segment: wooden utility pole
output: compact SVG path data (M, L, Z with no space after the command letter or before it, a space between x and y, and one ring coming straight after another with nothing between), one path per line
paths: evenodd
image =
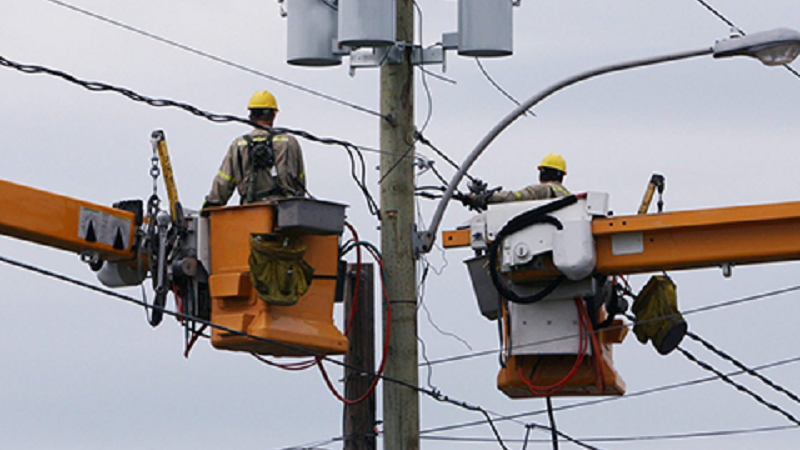
M415 262L412 247L412 237L415 220L414 199L414 101L414 75L411 60L411 45L404 46L402 63L384 65L381 69L381 113L392 120L381 120L380 130L381 148L381 213L382 255L387 276L388 292L392 307L391 336L385 371L386 376L412 385L418 387L417 313ZM384 450L417 450L419 446L419 399L417 391L397 383L385 382L383 386ZM413 0L396 0L396 42L412 43L414 34ZM384 328L388 324L384 314Z
M345 399L355 399L361 397L370 386L375 373L374 272L372 264L362 264L357 296L357 303L349 336L349 347L345 359ZM375 393L362 402L355 405L345 405L344 428L344 450L376 450L375 422L376 408ZM353 310L356 273L356 264L349 264L347 271L347 280L344 293L345 328ZM360 372L349 367L361 368Z

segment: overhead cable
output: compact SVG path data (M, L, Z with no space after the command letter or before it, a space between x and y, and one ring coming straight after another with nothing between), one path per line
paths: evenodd
M34 74L43 73L60 78L94 92L103 92L108 91L120 94L134 101L144 103L153 107L173 107L203 118L215 123L225 123L234 122L244 124L273 133L281 134L286 133L295 135L305 139L327 145L335 145L343 147L347 152L351 162L351 175L366 200L367 206L371 214L380 217L380 211L366 184L366 165L359 147L350 142L334 138L318 137L306 131L281 127L268 127L252 120L231 115L218 114L205 111L191 105L167 99L156 99L144 96L131 90L104 83L81 80L70 74L57 70L41 66L27 65L14 62L0 56L0 65L14 69L27 74ZM357 162L354 156L353 152L358 158Z
M768 401L761 396L745 386L733 380L723 373L706 362L700 360L694 355L682 346L678 346L676 349L688 359L696 364L703 369L715 374L719 379L732 386L739 391L751 397L759 403L772 410L782 415L790 421L800 426L800 421L793 415L784 409L773 403ZM750 373L752 370L748 370L743 373Z
M327 361L336 365L364 373L362 369L332 358L298 346L250 334L209 321L178 312L169 310L161 306L148 304L138 299L106 289L35 266L0 256L0 262L53 278L134 304L161 311L165 314L184 320L192 320L200 324L237 336L244 337L315 357L319 361ZM504 450L508 450L488 411L482 407L452 398L438 391L430 390L413 385L405 381L374 372L368 375L378 377L386 382L390 382L426 395L439 402L449 404L470 411L482 414L495 436L498 443Z
M800 291L800 285L796 285L775 290L753 295L747 296L737 299L729 300L684 311L682 314L685 316L714 310L764 299L784 294ZM503 349L492 349L490 350L485 350L433 360L429 363L434 365L466 360L478 357L493 355ZM571 334L519 345L514 347L517 349L538 346L578 338L580 334ZM611 331L622 328L628 328L634 325L630 323L604 328L604 330ZM673 318L673 316L663 316L639 322L642 323L665 320Z
M426 75L427 71L420 71L423 86L426 95L428 106L427 114L422 126L420 128L420 133L426 130L432 118L433 112L433 100L430 88L428 85ZM421 8L416 0L413 0L413 5L418 12L419 22L419 35L420 47L423 43L423 13ZM419 65L424 66L424 52L421 51L420 54L423 58Z
M226 59L222 58L201 50L196 49L187 45L168 39L104 16L59 0L44 0L49 2L88 16L146 37L171 46L214 61L258 76L317 97L369 114L388 119L387 117L376 111L367 108L300 85Z
M580 440L584 442L603 443L616 443L650 441L672 440L723 437L792 430L798 430L800 427L793 425L782 425L778 426L770 426L746 428L679 433L656 435L589 437L581 437ZM421 436L421 440L470 443L493 443L494 439L485 437L433 436ZM506 442L511 443L522 443L526 442L541 443L550 443L549 439L540 438L542 439L507 439Z
M500 93L517 106L522 104L498 84L488 72L484 67L480 59L476 57L475 60L480 70L484 76L495 89L497 89ZM535 113L529 110L523 114L536 117Z
M687 387L699 385L719 380L718 376L708 376L695 379L627 393L623 396L617 397L608 397L572 403L555 407L553 411L562 411L576 409L617 401L640 397ZM438 433L482 425L483 421L472 421L421 430L420 434ZM546 409L528 411L506 415L495 415L494 422L512 421L526 417L529 417L548 413ZM759 371L800 362L800 355L753 367L752 370ZM742 375L745 371L737 370L725 373L726 376L731 377Z
M796 403L800 403L800 398L796 394L781 386L765 376L754 371L730 355L694 333L688 330L686 336L702 345L707 349L718 356L728 361L749 375L760 380L763 383L773 389L785 395Z
M422 130L418 130L415 134L415 137L417 141L426 146L432 150L443 159L450 165L457 170L459 169L459 165L452 160L448 155L439 149L429 140L423 135ZM468 173L465 173L465 175L468 179L472 181L476 181L475 178ZM446 181L444 184L447 185Z

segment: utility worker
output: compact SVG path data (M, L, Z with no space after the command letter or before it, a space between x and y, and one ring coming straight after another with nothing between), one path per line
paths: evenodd
M539 184L531 185L517 191L511 191L487 192L483 194L468 194L461 197L465 206L481 211L487 209L487 204L491 204L518 201L547 199L571 195L569 191L562 185L563 179L567 172L565 159L561 155L554 153L550 153L544 156L538 168L539 172Z
M236 189L239 193L242 204L293 196L304 196L306 192L304 166L302 152L299 144L294 137L286 134L276 134L256 127L253 131L234 140L229 149L214 180L204 206L224 206ZM272 127L278 110L276 99L269 91L259 90L254 93L248 105L250 120L265 127Z

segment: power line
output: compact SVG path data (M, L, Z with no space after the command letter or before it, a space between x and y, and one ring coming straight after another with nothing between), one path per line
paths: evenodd
M248 73L259 76L295 89L339 104L363 112L391 121L390 117L384 115L379 112L306 87L280 78L209 53L154 34L121 22L59 0L44 0L52 3L135 33L174 47ZM388 153L384 151L356 145L356 149L380 153ZM424 72L448 82L453 81L420 69ZM403 156L401 160L408 156L409 150Z
M800 397L783 387L777 384L765 376L754 371L733 357L699 336L689 330L686 335L686 336L693 340L697 341L707 349L718 356L728 361L751 376L758 379L767 386L785 395L796 403L800 403Z
M193 321L202 325L217 329L236 336L245 337L317 358L320 361L326 361L342 367L364 372L361 368L354 367L325 355L319 354L304 348L259 336L251 335L247 333L182 313L169 310L161 306L148 304L140 300L72 278L38 267L0 256L0 262L47 276L112 297L148 308L158 310L166 314L180 319ZM488 411L482 407L449 397L437 390L430 390L415 386L404 381L373 372L370 375L424 394L438 402L453 405L469 411L481 413L494 434L497 441L504 450L508 450Z
M710 12L725 23L731 28L736 30L740 32L744 35L745 33L731 21L728 19L717 10L703 0L696 0L704 7Z
M480 70L484 76L495 89L497 89L500 93L517 106L522 104L498 84L488 72L484 67L480 59L476 57L475 60ZM525 115L530 115L534 117L537 115L533 112L529 110L525 112Z
M432 118L433 112L433 98L427 82L426 71L420 71L423 87L425 91L428 104L428 109L426 117L420 129L420 133L426 130ZM417 11L419 19L419 36L420 46L423 46L423 13L421 8L416 0L414 0L413 5ZM420 67L424 65L424 58L420 63ZM420 52L420 55L424 55L424 52Z
M800 285L796 285L775 290L717 303L688 310L683 312L684 316L701 313L736 305L756 301L788 293L800 291ZM485 356L494 355L502 349L490 349L458 355L431 361L430 364L435 365L465 360ZM517 346L514 348L525 348L547 344L577 338L579 334L571 334L525 344L521 346ZM674 316L663 316L639 322L645 323L670 319ZM608 330L613 330L624 327L628 328L634 325L629 323L616 326L611 326L603 329Z
M572 403L555 407L553 411L562 411L576 409L611 402L640 397L652 394L703 384L710 382L719 380L718 376L708 376L690 380L646 389L626 394L620 397L609 397ZM480 425L484 422L476 421L472 421L455 424L442 426L421 431L420 434L425 434L456 430ZM495 422L511 421L526 417L539 415L547 413L547 409L538 409L540 410L528 411L502 416L496 416L494 419ZM759 371L800 362L800 356L797 356L753 367L752 371ZM747 372L741 370L737 370L724 374L729 377L738 376Z
M751 397L759 403L772 410L782 415L795 424L800 426L800 421L790 413L776 405L766 400L761 396L743 385L734 381L729 377L709 364L700 360L690 352L681 346L676 349L687 358L705 370L715 374L721 380L737 389L739 391ZM743 372L747 373L752 372L748 370Z
M443 159L451 166L457 170L461 167L456 163L445 153L439 149L429 140L422 134L422 130L420 130L415 133L415 137L417 141L426 146L432 150ZM474 177L467 173L465 173L465 176L472 181L477 181Z
M452 85L456 85L457 81L453 79L444 76L431 71L427 69L420 65L417 65L416 68L422 72L434 78Z
M783 425L779 426L771 426L735 429L691 432L656 435L625 436L607 437L581 437L580 440L584 442L613 443L690 439L720 437L743 435L791 430L795 430L799 427L795 425ZM421 439L432 441L443 441L473 443L490 443L495 441L491 438L481 437L433 436L421 436ZM526 442L545 443L549 443L550 439L507 439L506 442L511 443L522 443Z
M94 92L104 92L108 91L120 94L136 102L141 102L153 107L173 107L203 118L215 123L224 123L233 122L246 124L259 129L278 134L289 133L321 144L342 146L347 152L351 163L351 176L365 198L370 213L380 218L380 211L366 184L366 164L359 147L350 142L334 138L318 137L306 131L280 127L268 127L251 120L231 115L218 114L205 111L189 104L166 99L157 99L144 96L129 89L119 87L104 83L81 80L70 74L57 70L41 66L27 65L14 62L0 56L0 65L28 74L34 74L43 73L60 78ZM358 159L353 156L354 152Z
M209 53L154 34L76 6L67 3L59 0L44 0L63 7L151 39L228 66L275 82L303 92L362 112L380 117L387 120L389 118L376 111L367 108L286 80L280 78Z

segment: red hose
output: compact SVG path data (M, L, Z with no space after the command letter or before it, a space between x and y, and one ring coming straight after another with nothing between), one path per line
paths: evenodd
M316 362L314 358L297 362L284 364L271 361L256 353L252 352L251 351L251 355L263 363L268 365L290 371L299 371L307 369L314 366Z
M349 400L340 394L333 385L325 368L322 363L322 358L317 358L316 362L327 385L332 394L342 402L348 405L354 405L362 402L372 395L384 371L391 334L391 318L392 311L384 276L384 269L382 260L371 248L367 247L379 265L381 270L382 289L384 300L386 307L385 333L383 347L383 356L378 370L366 392L359 397L353 400Z
M572 368L563 379L549 386L538 386L533 384L530 379L526 377L521 367L518 367L518 373L523 382L529 389L534 396L550 396L560 392L575 375L580 367L588 350L588 340L591 339L587 331L587 323L589 330L591 327L582 299L576 298L574 299L578 313L579 337L579 347L577 356Z

